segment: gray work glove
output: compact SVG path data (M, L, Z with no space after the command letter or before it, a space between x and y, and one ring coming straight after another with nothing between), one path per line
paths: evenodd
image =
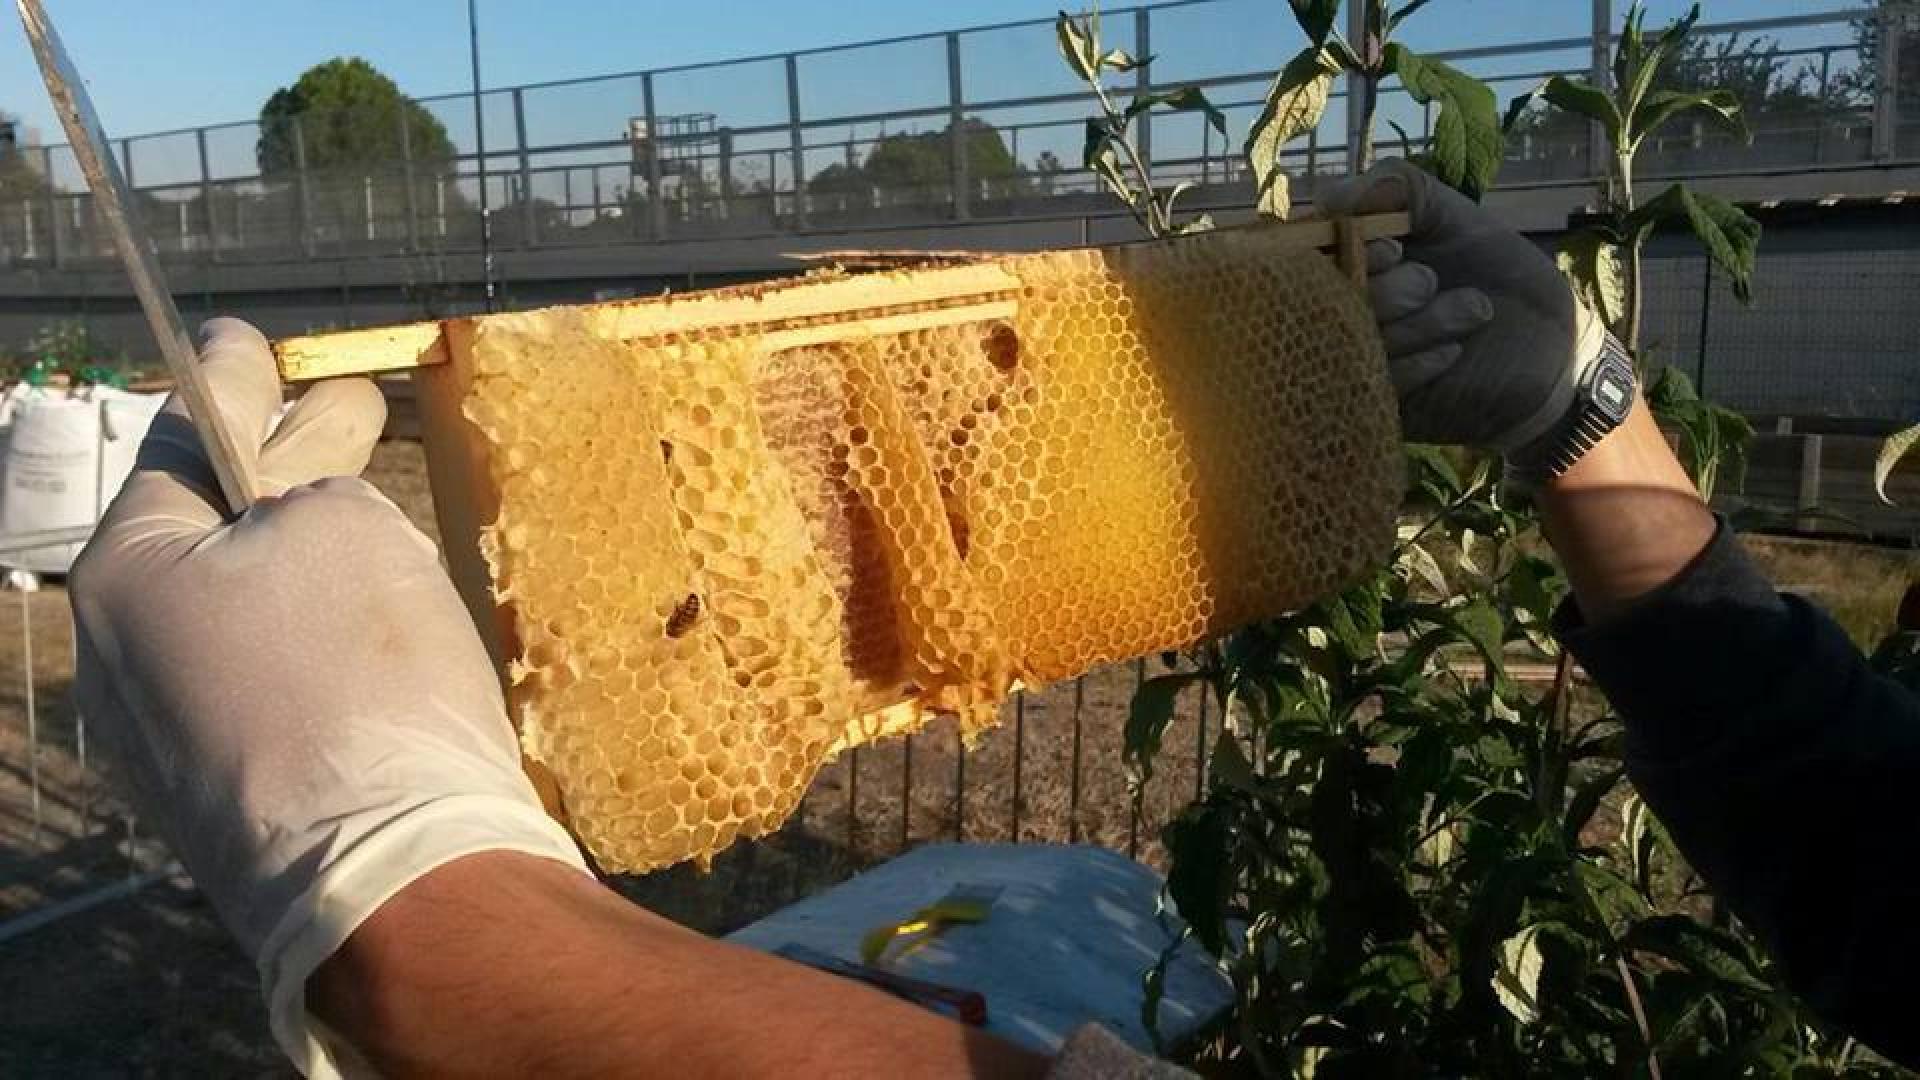
M496 677L471 620L428 542L384 496L358 478L385 421L383 396L368 379L338 379L313 386L270 434L282 394L267 341L246 323L217 319L204 327L201 363L216 403L257 465L270 494L235 521L224 520L211 467L178 399L168 402L140 449L137 466L73 569L69 585L77 624L77 704L99 731L138 811L165 837L227 925L258 963L276 1039L305 1073L331 1076L345 1059L304 1010L305 980L367 916L405 885L452 858L487 850L519 850L582 866L573 842L545 815L523 773Z
M1369 252L1370 294L1386 345L1392 380L1400 397L1404 434L1412 442L1465 445L1523 457L1571 411L1578 383L1598 360L1606 334L1602 322L1580 304L1551 259L1539 247L1460 194L1405 161L1389 160L1363 175L1327 186L1318 197L1319 207L1331 216L1408 210L1412 229L1403 242L1376 241Z

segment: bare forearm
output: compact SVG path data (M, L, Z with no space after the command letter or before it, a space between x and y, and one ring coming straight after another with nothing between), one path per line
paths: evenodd
M566 1076L1042 1075L1045 1060L868 988L698 935L649 914L559 863L510 853L489 853L455 861L410 885L376 912L309 982L313 1010L388 1075L496 1074Z
M1547 536L1555 548L1587 620L1601 620L1676 578L1705 549L1715 532L1716 523L1643 402L1637 404L1626 422L1592 449L1564 475L1544 483L1538 497Z

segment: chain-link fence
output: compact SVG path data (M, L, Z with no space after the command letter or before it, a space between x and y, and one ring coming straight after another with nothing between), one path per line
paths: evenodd
M434 97L362 114L332 110L123 138L117 149L164 253L182 259L243 259L470 251L480 245L482 206L500 248L524 249L1083 214L1106 197L1081 161L1087 98L1058 58L1051 24L1029 21L753 58ZM1681 77L1742 92L1756 138L1747 146L1710 124L1661 135L1641 151L1641 175L1658 176L1782 169L1828 169L1920 159L1920 91L1909 85L1920 45L1920 12L1905 0L1871 8L1808 3L1809 13L1703 27ZM1123 93L1201 85L1240 133L1259 112L1275 66L1298 45L1285 7L1254 0L1188 0L1104 12L1108 42L1154 61L1124 76ZM1422 16L1407 26L1412 41L1515 96L1553 73L1602 78L1614 5L1545 4L1521 27L1461 27ZM0 203L0 265L57 266L110 256L69 148L50 146L18 149L35 183L12 183ZM1190 205L1247 203L1247 173L1241 150L1197 112L1142 116L1138 138L1159 184L1191 183ZM1567 182L1601 175L1601 149L1586 124L1535 116L1514 129L1504 183ZM1344 97L1338 92L1320 127L1287 150L1286 165L1302 177L1343 167L1349 135ZM1373 135L1380 146L1419 150L1432 133L1433 113L1388 82Z

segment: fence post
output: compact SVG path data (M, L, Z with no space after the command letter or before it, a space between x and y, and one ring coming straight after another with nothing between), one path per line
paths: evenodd
M1821 475L1823 460L1823 437L1818 434L1801 435L1801 453L1796 508L1801 515L1796 522L1796 527L1802 531L1816 531L1819 519L1815 513L1819 508L1821 493Z
M950 185L953 217L964 222L971 217L969 142L965 119L960 35L950 31L946 36L947 62L949 89L949 121Z
M1711 255L1702 255L1703 275L1702 300L1697 347L1695 394L1704 396L1706 392L1705 380L1710 339L1714 277L1714 265Z
M785 56L787 89L789 109L790 159L793 188L793 219L796 230L803 230L807 227L806 184L804 173L804 145L801 118L801 102L797 55L790 53ZM776 179L770 172L769 185L771 190L777 191Z
M58 268L64 265L62 234L62 224L60 220L58 197L54 176L52 146L42 147L43 159L42 175L46 178L45 195L49 234L49 257L54 267Z
M1346 78L1347 118L1346 129L1346 162L1349 173L1358 174L1368 165L1366 147L1371 138L1368 130L1366 77L1358 73L1350 72ZM1350 3L1348 7L1348 40L1358 46L1366 40L1370 4Z
M402 109L398 117L404 190L404 206L405 218L404 235L407 249L411 251L418 248L417 198L416 183L412 154L410 126L408 110Z
M131 138L123 138L119 142L123 173L127 188L131 191L136 189L136 178L133 156L131 152Z
M644 122L646 126L645 169L647 187L649 235L656 240L665 238L665 209L661 162L661 144L655 100L653 73L649 72L642 75Z
M718 134L718 176L720 193L719 214L721 220L730 220L730 203L734 193L733 188L732 167L734 148L733 133L731 127L722 127Z
M1136 94L1143 97L1152 91L1151 59L1152 55L1150 20L1150 8L1143 6L1136 9L1134 16L1134 38L1133 55L1139 65L1134 72ZM1150 109L1137 117L1134 123L1136 147L1143 161L1151 171L1154 162L1152 136L1152 115ZM1202 123L1204 131L1206 122L1203 116Z
M303 254L313 255L311 228L310 187L306 147L301 119L296 115L291 120L291 127L294 140L296 175L296 223L298 245Z
M522 229L521 246L529 247L538 244L537 220L533 204L531 181L530 157L528 149L522 87L515 87L511 94L516 137L518 171L522 214Z
M1591 45L1591 60L1590 81L1595 86L1606 90L1611 84L1612 0L1592 0ZM1599 183L1611 174L1608 158L1610 149L1606 134L1597 122L1589 122L1588 159L1589 176Z
M210 161L205 128L195 128L196 144L199 169L202 216L202 225L205 230L207 251L210 258L217 257L219 247L215 215L213 207L213 191L210 173Z
M1872 155L1875 161L1887 161L1895 156L1899 123L1899 81L1901 36L1908 16L1899 5L1887 4L1880 7L1876 17L1879 23L1872 142Z

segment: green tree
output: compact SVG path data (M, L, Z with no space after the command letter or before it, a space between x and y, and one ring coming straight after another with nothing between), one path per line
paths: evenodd
M945 187L950 175L950 128L941 131L885 136L875 145L864 166L865 176L883 192L911 192ZM996 127L977 118L968 118L964 124L968 177L977 190L983 185L990 195L1003 196L1015 193L1021 182L1020 170Z
M318 235L362 236L370 209L377 233L398 234L408 202L404 178L410 158L416 208L435 206L434 186L453 174L455 148L443 124L421 105L401 92L396 83L361 58L335 58L307 70L290 86L277 89L261 108L256 156L263 177L289 180L304 162L307 172L311 220Z
M0 146L0 202L9 202L30 197L45 192L46 179L32 166L24 152L14 142ZM9 131L14 140L20 137L17 118L0 111L0 128Z
M299 165L300 149L295 142L304 143L305 164L310 169L396 165L409 154L418 167L450 163L455 150L443 124L415 101L403 94L392 80L361 58L335 58L307 70L292 86L275 90L260 111L257 156L261 171L268 175L290 171Z
M1875 15L1854 21L1855 37L1858 48L1858 64L1835 78L1836 93L1847 105L1870 106L1874 101L1878 84L1878 69L1883 37L1882 18L1890 18L1898 30L1897 79L1898 102L1903 114L1920 108L1920 0L1877 0Z

